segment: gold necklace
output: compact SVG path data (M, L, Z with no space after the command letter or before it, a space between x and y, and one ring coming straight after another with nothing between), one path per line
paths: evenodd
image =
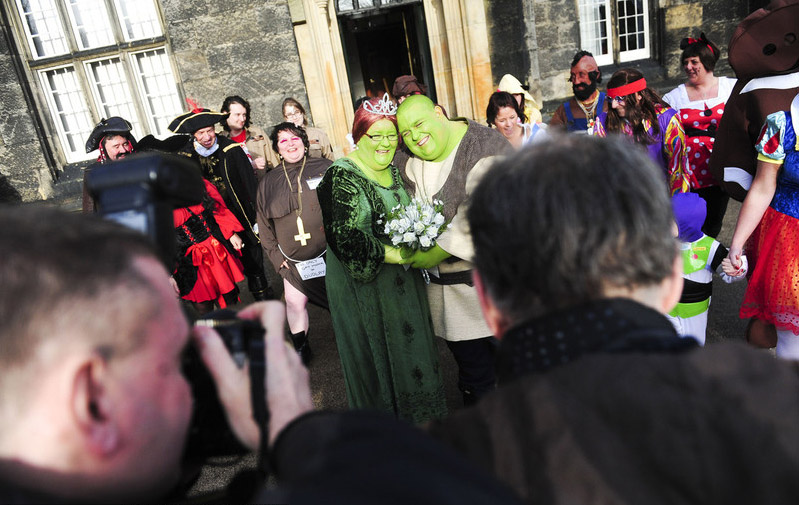
M300 242L301 246L307 246L307 240L311 238L311 234L306 232L305 231L303 222L301 216L303 208L302 205L302 188L301 179L307 160L307 156L303 156L303 163L297 177L298 207L296 212L297 216L297 222L298 234L294 236L294 240ZM292 184L288 176L286 167L285 166L285 158L282 162L282 167L289 187L290 193L293 192Z
M580 99L576 100L579 108L583 111L585 115L587 120L593 119L597 107L598 101L598 91L596 91L591 95L595 98L590 103L590 105L584 106ZM588 104L589 102L587 101L584 103Z

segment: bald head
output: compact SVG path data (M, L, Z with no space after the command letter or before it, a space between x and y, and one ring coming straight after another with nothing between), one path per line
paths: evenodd
M398 129L406 146L415 156L428 161L442 161L451 153L453 126L444 114L440 106L435 105L429 97L422 95L413 95L404 100L397 112Z

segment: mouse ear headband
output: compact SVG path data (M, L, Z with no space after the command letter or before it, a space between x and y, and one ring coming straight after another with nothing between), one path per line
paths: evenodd
M684 50L691 45L696 44L701 44L707 46L713 55L716 56L715 51L703 32L700 35L699 39L689 37L681 40L680 45L680 49Z

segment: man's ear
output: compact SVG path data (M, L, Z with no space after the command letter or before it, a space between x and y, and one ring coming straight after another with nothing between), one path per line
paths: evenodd
M497 308L493 301L487 293L481 277L477 269L474 269L472 274L479 301L484 318L492 334L499 339L504 335L510 325L507 319Z
M109 390L105 383L109 377L107 360L98 354L94 354L77 368L72 385L72 416L76 426L83 438L85 446L89 453L101 458L111 455L118 449L121 441L113 410L113 403L109 397Z

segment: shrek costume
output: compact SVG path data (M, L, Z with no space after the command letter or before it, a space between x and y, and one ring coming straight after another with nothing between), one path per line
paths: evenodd
M370 138L365 134L358 142L358 151L333 163L316 190L322 211L328 244L326 284L330 309L350 407L375 409L393 413L402 419L417 423L446 415L446 405L423 280L418 270L406 270L402 265L386 263L389 240L382 221L389 210L399 204L408 204L410 199L402 184L398 171L390 163L397 141L395 137L382 167L374 171L374 178L367 177L368 168L361 169L351 156L370 156L376 150ZM367 131L372 135L381 124L394 136L397 132L389 120L379 120Z
M408 192L425 200L440 199L444 204L444 216L450 223L450 228L438 237L436 249L442 254L433 263L438 265L439 275L431 274L427 291L435 334L445 339L459 366L459 387L464 395L464 402L469 405L494 387L494 353L495 341L483 318L476 291L471 280L473 248L465 213L465 204L468 194L491 165L494 156L510 152L512 148L505 138L497 131L468 120L459 118L448 120L429 98L417 95L405 100L398 110L398 122L404 143L412 153L398 152L395 160Z

